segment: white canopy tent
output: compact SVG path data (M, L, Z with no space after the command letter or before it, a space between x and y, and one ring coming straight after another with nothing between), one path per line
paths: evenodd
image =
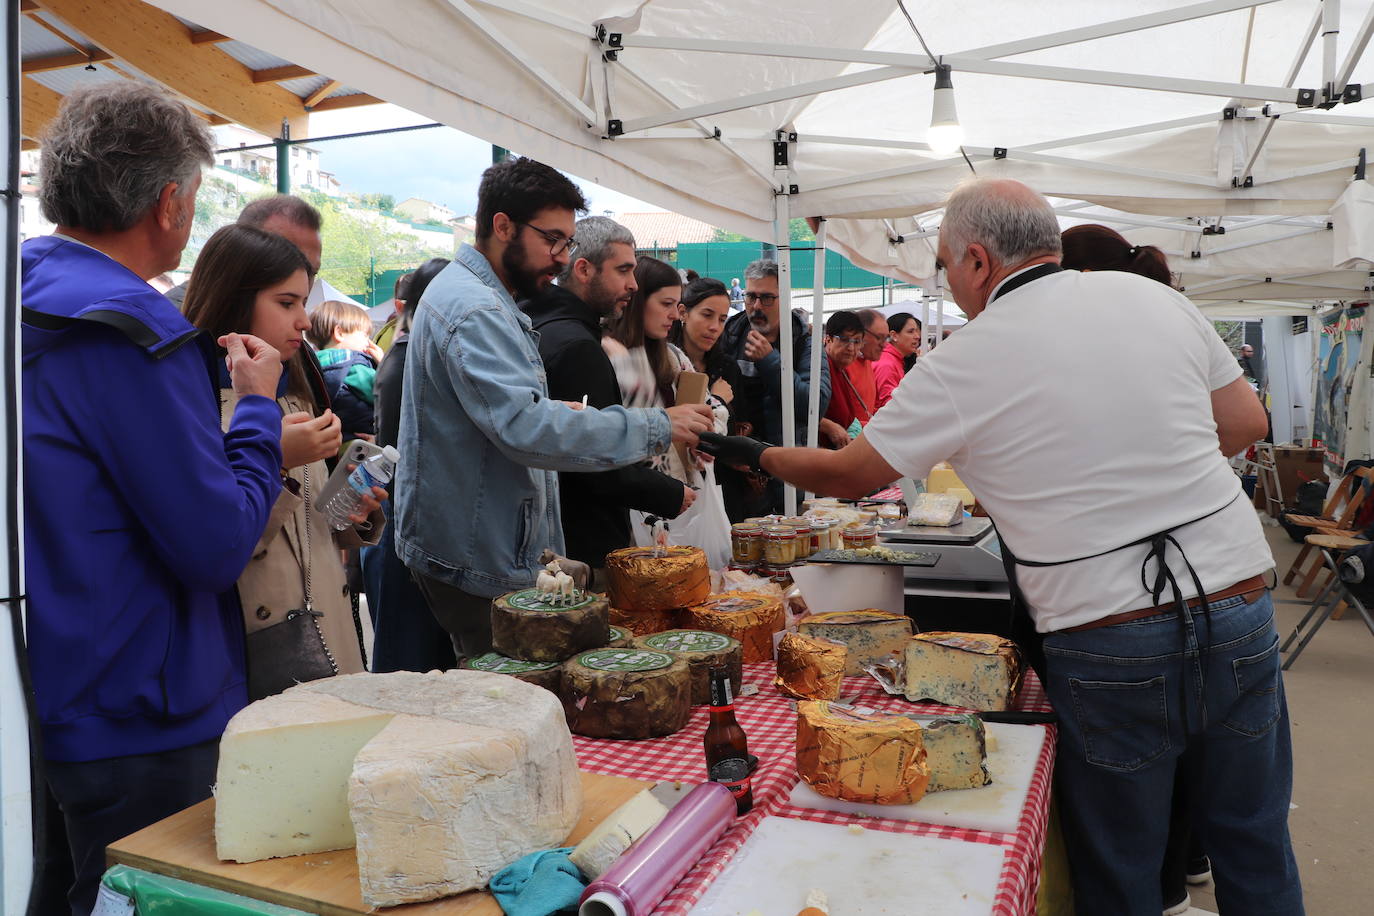
M1323 224L1374 134L1373 69L1361 63L1374 27L1372 0L1144 0L1127 19L1094 0L972 0L959 4L911 4L914 24L895 3L863 2L838 10L829 0L796 0L784 10L761 0L591 0L571 7L551 0L411 0L379 5L366 0L154 0L154 5L324 73L341 73L373 95L637 197L721 227L778 242L783 300L790 296L788 218L825 217L821 239L862 266L917 283L933 274L933 254L919 215L936 209L953 184L969 173L1017 177L1053 197L1155 218L1194 220L1199 233L1222 217L1318 218ZM1308 260L1266 261L1261 277L1214 286L1222 300L1330 297L1339 286ZM966 139L962 154L936 156L924 142L930 122L934 64L923 44L951 70ZM791 370L790 326L782 323L783 372ZM1274 273L1304 280L1276 294ZM791 387L784 384L784 420L791 435Z

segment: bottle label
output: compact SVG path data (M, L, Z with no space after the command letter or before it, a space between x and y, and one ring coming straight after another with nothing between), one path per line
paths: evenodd
M367 468L365 461L354 468L347 480L354 490L361 494L370 493L372 486L381 486Z
M657 670L669 667L673 664L675 658L661 652L627 649L602 649L584 653L578 657L578 663L593 670L615 672L640 672Z
M728 649L737 641L726 635L706 631L686 630L678 630L655 634L644 638L644 644L656 650L684 652L719 651Z
M742 758L728 758L718 762L710 767L708 773L708 780L724 785L737 800L750 790L750 774L748 762Z
M731 679L727 676L718 678L713 676L710 682L710 706L712 710L733 710L733 700Z

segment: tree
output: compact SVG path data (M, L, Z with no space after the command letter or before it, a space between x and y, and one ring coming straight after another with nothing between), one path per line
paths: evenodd
M320 276L341 291L361 297L369 293L374 276L387 270L417 266L431 257L452 255L450 251L427 246L414 236L392 229L388 219L368 218L361 213L345 209L335 200L314 201L323 213L322 242L323 253Z

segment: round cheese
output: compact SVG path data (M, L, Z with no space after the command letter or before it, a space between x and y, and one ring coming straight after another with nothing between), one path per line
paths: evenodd
M609 627L609 638L605 646L615 648L624 648L630 645L634 635L627 630L619 626L613 625ZM614 615L616 609L611 609L611 614Z
M558 694L561 682L561 667L558 662L535 662L511 658L494 652L466 659L463 664L464 668L492 673L509 675L544 688Z
M676 629L634 639L634 647L681 656L687 660L691 679L692 705L710 704L710 670L718 667L728 669L733 695L738 695L742 680L742 646L738 639L719 633L695 630Z
M720 633L734 637L743 644L743 661L747 663L767 661L773 657L772 635L785 627L785 615L781 600L768 594L733 591L711 596L702 602L683 611L682 622L686 627Z
M912 718L874 713L870 714L823 701L800 701L797 706L798 717L796 750L798 772L804 781L823 796L867 804L914 804L924 796L931 777L920 724Z
M501 655L526 661L560 662L581 651L606 645L609 631L609 607L604 597L595 593L581 593L567 605L560 604L556 597L532 588L497 597L492 603L492 648Z
M705 553L698 547L670 546L665 548L633 547L612 551L606 555L605 570L610 601L615 607L634 612L666 611L695 604L706 598L710 592L710 576Z
M635 649L604 648L580 654L564 663L563 698L568 724L572 732L590 737L632 739L658 737L675 733L685 726L691 715L691 689L689 668L686 660L666 653Z
M844 678L847 650L844 644L825 639L810 637L791 632L784 634L778 645L776 686L780 693L793 699L814 700L832 700L838 698Z
M625 610L614 606L609 609L609 618L612 625L625 631L631 636L641 636L664 631L675 627L680 612L676 609L644 612Z

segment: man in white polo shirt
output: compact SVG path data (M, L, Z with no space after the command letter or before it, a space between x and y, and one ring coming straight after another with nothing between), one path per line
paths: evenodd
M1292 775L1290 738L1271 602L1260 575L1274 565L1260 526L1226 460L1265 432L1264 410L1211 325L1185 297L1156 282L1128 273L1061 271L1057 218L1043 197L1016 181L980 179L958 187L948 201L937 252L955 300L973 320L912 370L854 443L839 451L766 447L749 439L704 437L702 447L733 463L751 463L808 491L859 498L901 476L924 478L935 463L947 459L996 521L1024 601L1043 639L1047 689L1059 716L1058 796L1079 913L1156 916L1162 911L1159 877L1175 771L1182 767L1192 785L1193 819L1212 860L1222 913L1301 914L1301 889L1286 827Z

